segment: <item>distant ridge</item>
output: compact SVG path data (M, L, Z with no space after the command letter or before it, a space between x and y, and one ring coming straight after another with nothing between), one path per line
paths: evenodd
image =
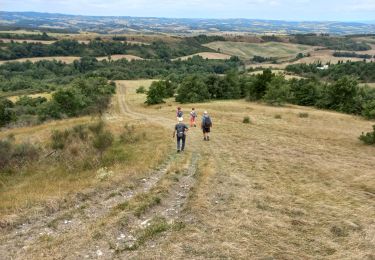
M36 29L48 31L61 32L74 32L85 31L90 32L118 34L123 33L166 33L177 34L208 33L221 33L225 32L238 33L243 32L247 33L270 34L320 33L325 33L342 35L351 34L371 34L375 33L375 21L353 22L321 21L290 21L276 20L246 19L242 18L224 19L186 18L169 18L147 17L113 16L90 16L53 13L25 12L10 12L0 11L0 29L5 30L10 30L20 28ZM70 23L73 21L77 23Z

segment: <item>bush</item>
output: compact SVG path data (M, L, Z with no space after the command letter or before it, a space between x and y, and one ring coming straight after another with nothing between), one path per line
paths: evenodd
M20 167L24 166L28 162L36 161L39 157L40 153L39 148L29 143L25 143L15 144L13 138L9 138L5 140L0 140L0 170L9 167Z
M283 117L279 114L277 114L273 117L276 119L281 119Z
M144 86L140 86L140 87L136 89L136 93L139 94L143 94L147 92Z
M4 99L0 100L0 127L4 126L9 123L14 119L14 112L11 110L14 106L13 102L12 102L7 99Z
M373 131L371 132L366 133L362 133L360 137L359 138L360 140L366 144L371 145L375 144L375 124L373 127Z
M107 149L113 144L114 138L112 133L108 131L104 131L96 135L93 140L93 147L99 151L101 156L102 156L103 152Z
M121 133L120 138L120 142L123 143L135 143L139 141L141 137L135 133L135 129L133 125L129 125L127 124L123 127L125 128L123 132Z
M308 118L309 116L310 115L306 112L301 112L297 115L301 118Z
M55 130L52 132L51 139L51 145L52 149L57 150L63 150L68 142L70 134L70 131L68 130L63 131Z
M370 119L375 119L375 100L370 100L372 101L367 101L367 102L363 104L363 107L362 114L365 118Z
M243 123L246 124L250 124L251 120L250 122L250 118L251 117L247 116L243 118Z

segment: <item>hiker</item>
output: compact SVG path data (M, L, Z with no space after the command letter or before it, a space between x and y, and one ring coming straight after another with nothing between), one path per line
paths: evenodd
M184 151L186 138L186 133L188 130L188 126L183 123L183 118L181 117L178 118L179 123L175 125L175 129L173 133L173 139L176 135L177 137L177 153ZM181 143L182 141L182 145Z
M204 111L204 113L202 119L201 127L203 131L204 141L209 141L210 136L209 138L210 129L212 126L212 121L210 117L207 112L208 111Z
M196 127L196 120L197 114L194 107L193 109L192 107L192 111L190 113L190 127L194 127L192 126Z
M179 122L179 118L183 118L183 113L180 106L179 108L178 106L176 114L177 118L178 123Z

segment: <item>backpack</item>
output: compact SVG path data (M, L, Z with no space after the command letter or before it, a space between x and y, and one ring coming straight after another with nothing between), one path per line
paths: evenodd
M185 125L183 124L177 124L176 127L177 133L177 137L183 137L185 134Z
M209 117L204 117L204 121L203 124L205 128L210 128L212 124L211 118L208 116Z
M193 111L190 113L193 118L196 118L197 116L197 115L195 111Z
M182 111L178 111L177 113L177 117L183 117L183 112Z

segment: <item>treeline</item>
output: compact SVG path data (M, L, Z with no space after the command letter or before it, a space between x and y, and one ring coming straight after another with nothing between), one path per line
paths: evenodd
M312 77L323 78L329 80L335 81L343 77L348 75L354 77L363 82L375 82L375 63L371 62L363 62L365 61L357 62L351 62L349 61L345 63L341 62L338 64L331 64L328 69L322 70L318 69L322 64L317 63L311 64L294 64L286 66L286 71L306 77Z
M50 36L45 32L41 33L43 34L27 34L9 33L0 33L0 38L10 39L19 40L43 40L41 41L48 40L56 40L58 39Z
M375 58L375 54L374 56L367 54L363 54L352 52L334 52L333 55L335 57L352 57L366 59L370 59Z
M370 119L375 119L375 89L367 87L361 87L355 79L346 76L341 78L332 84L322 83L313 79L296 79L286 80L284 76L272 74L271 70L267 69L262 74L254 75L239 74L233 71L229 72L223 77L215 75L190 75L177 81L173 81L169 79L160 83L154 83L151 87L148 93L148 101L151 94L155 97L159 93L160 95L157 103L164 102L162 98L172 97L176 93L176 101L183 103L203 102L208 100L217 99L227 99L246 98L253 101L263 101L269 104L276 105L281 105L288 103L305 106L315 106L319 108L328 109L350 114L361 115Z
M77 76L92 77L102 77L111 80L118 80L148 78L157 78L166 77L169 75L177 75L181 77L188 74L201 73L206 73L222 74L231 69L237 69L241 63L239 59L235 57L228 60L206 60L198 56L196 56L185 61L178 60L174 61L162 60L136 60L130 61L124 60L110 61L98 61L92 57L85 57L70 64L54 61L25 62L21 63L17 62L7 63L0 66L0 91L7 92L22 90L28 90L51 91L58 89L60 85L65 85L71 83Z
M323 46L335 50L361 51L370 50L372 47L364 42L359 43L350 38L344 37L336 37L327 35L305 34L297 34L291 37L290 36L290 41L294 43L307 45L318 46Z
M35 124L50 119L57 119L89 114L101 114L107 107L110 101L111 96L115 91L115 82L108 83L107 78L91 77L89 78L77 78L69 85L54 92L51 100L41 97L32 98L25 96L20 97L19 101L13 102L4 98L0 100L0 127L11 124L22 125Z
M204 38L185 38L175 42L170 42L156 41L149 45L139 45L129 44L125 42L117 41L102 41L99 39L90 41L89 43L80 43L75 40L60 40L48 45L40 43L18 43L14 42L6 43L0 43L0 60L8 60L22 58L58 56L93 56L95 57L119 54L132 54L147 59L170 59L193 54L199 52L206 51L211 52L212 50L201 45L200 41L204 41Z

